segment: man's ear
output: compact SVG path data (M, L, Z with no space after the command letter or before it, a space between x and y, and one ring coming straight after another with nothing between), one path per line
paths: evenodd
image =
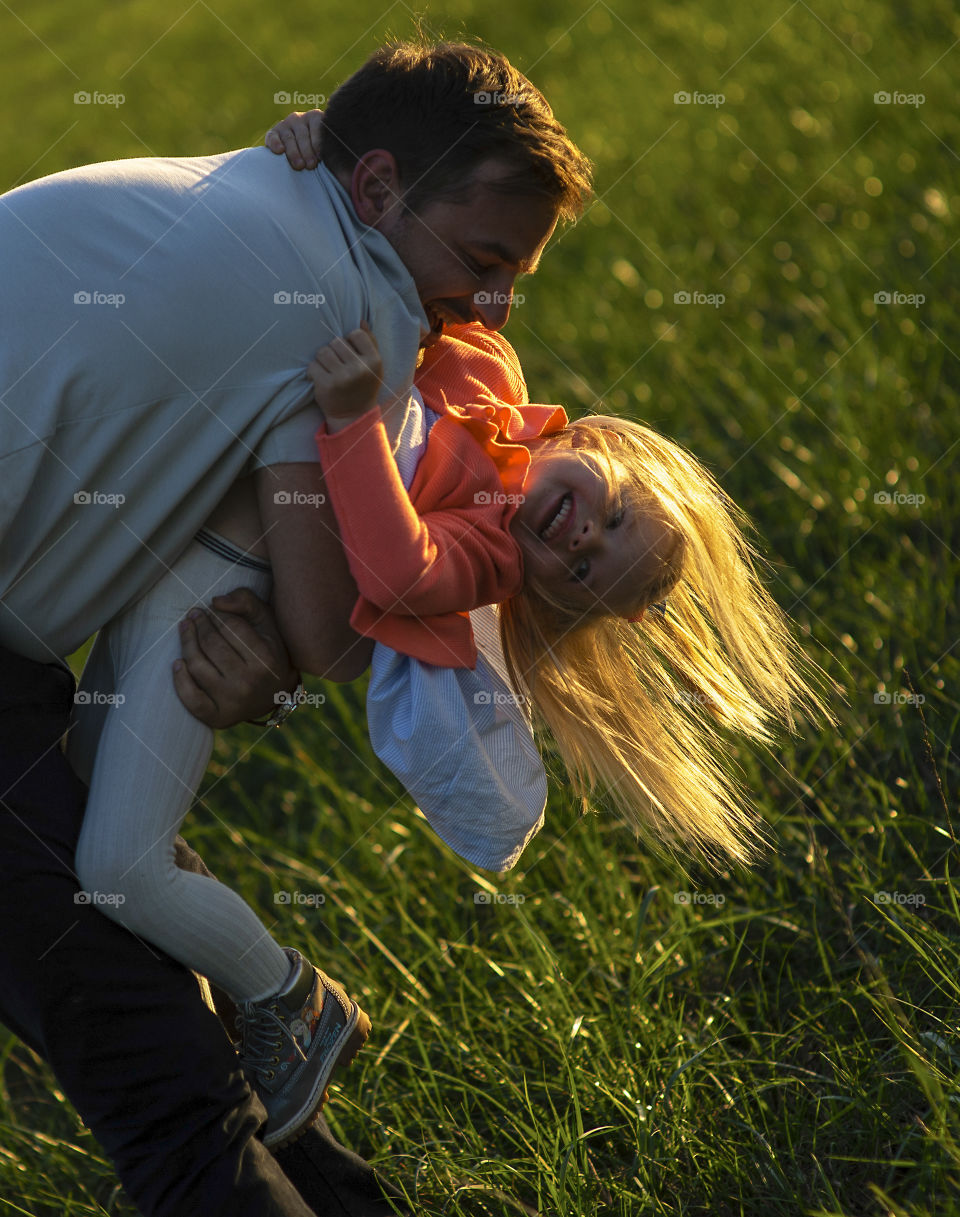
M357 216L364 223L376 228L392 214L397 214L396 210L401 191L399 173L395 157L384 149L375 149L364 154L355 165L351 179L351 197Z

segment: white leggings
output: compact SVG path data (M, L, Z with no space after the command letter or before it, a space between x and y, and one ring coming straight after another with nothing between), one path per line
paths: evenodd
M280 991L290 972L290 960L242 898L213 878L182 871L174 864L174 841L211 757L213 732L188 712L176 696L171 667L180 654L178 624L190 609L244 584L262 598L269 597L272 581L267 564L247 565L254 560L212 533L199 534L221 550L215 553L196 539L148 594L100 632L83 671L74 722L68 738L67 755L74 769L91 787L75 858L80 885L103 913L224 989L236 1001L256 1000Z

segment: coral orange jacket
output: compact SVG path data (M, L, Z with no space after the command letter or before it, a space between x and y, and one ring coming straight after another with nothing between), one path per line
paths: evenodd
M515 352L504 338L476 324L451 328L425 355L414 382L428 407L442 416L433 424L408 494L403 485L376 407L336 434L319 429L317 442L325 479L359 597L349 620L355 631L428 663L444 667L476 667L477 655L468 610L516 595L522 583L522 555L508 531L531 457L523 441L563 429L568 419L560 406L531 405Z

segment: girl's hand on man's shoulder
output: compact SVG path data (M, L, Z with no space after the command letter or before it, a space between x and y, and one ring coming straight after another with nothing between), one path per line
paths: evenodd
M269 150L279 155L286 155L289 164L296 170L315 169L320 162L323 110L315 109L307 112L293 112L272 127L265 135L264 143Z

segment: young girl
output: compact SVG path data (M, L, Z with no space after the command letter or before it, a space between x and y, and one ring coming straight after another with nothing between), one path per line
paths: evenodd
M445 668L472 668L476 661L469 616L454 610L468 598L480 562L466 554L485 527L507 529L516 547L512 559L502 552L481 594L501 602L499 630L512 687L525 692L555 744L579 793L607 793L630 829L715 862L753 859L764 838L723 762L725 729L767 744L776 719L793 729L796 711L824 712L786 619L763 587L741 527L747 520L695 458L671 441L631 420L598 416L569 423L558 407L530 406L514 351L502 336L470 324L446 329L443 342L426 352L415 381L434 423L426 453L407 496L391 459L378 413L375 341L360 330L324 352L308 367L328 422L317 436L324 473L360 597L350 620L355 629L426 663ZM451 789L442 809L433 787L425 813L437 832L472 862L483 849L457 829L467 791ZM421 714L414 733L435 741L451 737L442 719ZM387 684L393 701L416 703L416 694L396 677ZM486 470L471 457L472 439L488 454ZM669 593L669 612L644 615ZM409 790L418 782L413 763L403 775ZM377 648L372 666L371 692L378 691ZM371 737L378 745L376 716L370 713Z
M524 593L505 598L497 622L491 609L469 614L484 646L472 687L464 669L439 669L433 665L457 662L434 645L429 666L378 645L374 650L367 706L372 746L420 803L435 830L467 860L492 869L509 869L542 823L543 800L533 764L522 767L524 737L518 728L499 758L510 770L509 798L470 817L463 800L477 771L428 760L423 738L473 739L477 715L464 710L469 692L485 706L487 739L495 729L493 709L518 725L523 707L536 709L580 795L602 788L632 831L650 833L665 846L695 848L709 860L750 860L766 840L722 760L729 730L768 745L777 720L793 731L798 712L833 721L818 693L823 674L799 649L785 617L763 587L755 561L761 557L743 535L750 522L693 456L648 428L620 418L585 418L557 432L556 417L531 415L521 372L510 344L478 327L446 327L443 341L425 352L415 382L429 408L458 414L491 456L505 482L503 517L524 557ZM323 113L291 113L267 132L264 145L297 170L313 170L321 160ZM347 554L360 589L370 558L389 559L375 540L380 521L375 517L369 553ZM598 513L588 520L581 507L589 487L607 492L607 529ZM363 507L345 486L334 502L341 528ZM354 628L390 642L390 631L377 635L362 594L352 620ZM585 555L568 576L558 552L565 548ZM644 616L644 610L672 590L669 611ZM585 548L605 534L613 538L597 561ZM362 416L370 402L368 383L365 407L362 392L344 418ZM549 493L561 518L537 518ZM625 520L631 535L629 554L618 543ZM324 369L314 362L310 369L319 390ZM588 479L578 499L572 479Z
M513 770L518 695L527 690L580 788L607 786L629 825L711 854L747 859L760 836L720 762L720 727L767 741L769 721L816 701L801 683L786 622L758 581L733 507L707 473L675 444L626 419L592 418L568 425L557 407L529 407L515 355L504 339L467 325L428 351L417 379L430 405L425 451L407 495L374 405L379 376L374 338L362 329L324 349L310 369L328 423L318 438L327 481L361 595L351 621L378 641L371 685L371 727L386 750L400 738L398 765L435 828L471 861L487 849L514 859L542 822L540 789L529 755ZM254 592L269 593L269 569L248 551L256 510L240 482L229 502L152 592L100 634L83 677L82 689L116 691L109 714L95 697L80 705L69 753L79 772L90 772L90 795L77 852L77 875L88 892L113 894L101 910L220 986L239 1004L240 1056L268 1110L267 1145L279 1144L300 1132L323 1101L332 1071L349 1062L369 1034L370 1020L336 983L293 951L279 947L242 899L212 879L176 870L172 843L209 758L211 734L179 705L168 679L176 654L175 626L189 607L235 585L238 565ZM513 688L477 659L468 609L511 594L502 607L501 634ZM419 793L416 758L436 755L441 780ZM461 758L492 739L485 769L461 768ZM437 674L481 680L470 707L465 684L433 682ZM465 842L457 816L473 800L472 837ZM670 592L669 616L643 613ZM477 772L489 783L489 804L470 784ZM492 716L459 735L465 717ZM520 808L512 824L503 808Z

